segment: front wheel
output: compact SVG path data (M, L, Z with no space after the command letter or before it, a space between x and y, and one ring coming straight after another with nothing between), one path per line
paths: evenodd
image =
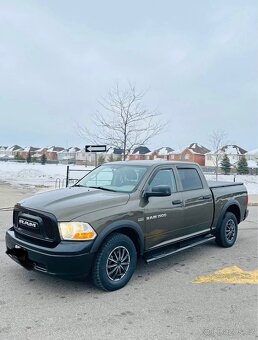
M233 246L237 238L238 228L238 223L236 217L233 213L229 212L227 212L219 228L216 233L216 243L221 246L224 247L229 247Z
M97 254L95 261L93 265L92 276L93 282L97 287L107 291L113 291L119 289L123 287L128 283L132 276L135 270L137 261L137 254L135 246L131 239L127 236L123 234L117 233L113 233L105 240Z

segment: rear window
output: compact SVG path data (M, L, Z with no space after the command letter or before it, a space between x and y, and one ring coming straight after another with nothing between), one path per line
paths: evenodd
M183 188L183 190L193 190L202 189L203 187L202 182L198 173L196 169L189 168L181 169L178 169L178 171L181 181Z

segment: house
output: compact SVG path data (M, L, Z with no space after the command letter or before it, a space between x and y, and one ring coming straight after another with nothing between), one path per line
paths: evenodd
M249 151L245 154L247 161L250 160L254 161L258 163L258 148L250 151Z
M28 146L26 147L20 151L18 151L19 156L23 158L24 159L26 159L29 153L31 153L29 154L33 157L38 151L39 150L41 149L39 148L34 147L30 146Z
M5 158L8 159L14 159L16 155L23 151L23 148L18 145L12 145L14 146L8 147L6 148L5 153Z
M215 151L211 151L206 154L205 157L205 166L210 166L214 167L216 165L216 161L217 159L219 163L219 165L226 153L228 157L230 162L231 166L236 166L241 156L245 155L247 152L246 150L236 145L225 145L220 149Z
M58 159L58 153L64 150L64 149L65 148L61 147L52 146L48 148L45 153L46 159L49 161L57 161Z
M174 151L169 153L169 160L181 161L192 162L198 163L199 165L204 166L205 164L205 154L209 152L210 150L203 146L197 143L191 143L190 145L181 151Z
M247 152L245 155L245 157L246 157L249 169L257 169L258 167L258 148Z
M62 150L62 151L57 152L57 159L60 163L64 164L68 164L75 163L76 159L76 153L80 151L81 150L77 147L70 147L70 148Z
M131 160L146 160L148 156L146 155L150 153L149 147L148 149L146 146L139 146L135 148L131 154L129 154L128 159Z
M76 152L75 161L75 162L77 165L94 166L96 165L96 157L97 153L94 153L86 152L84 148Z
M6 157L6 152L7 146L0 146L0 159L5 159Z
M32 155L34 159L37 159L35 160L40 161L41 158L43 154L46 154L48 148L46 147L45 147L38 149L35 154L34 152L33 155Z
M168 160L169 158L169 154L173 152L175 150L170 147L161 147L149 153L148 158L149 159L161 159Z
M105 161L109 162L110 161L115 161L122 160L123 158L123 150L120 148L110 147L112 148L109 148L105 155L103 154L105 158Z
M45 147L39 148L35 151L37 152L30 151L31 154L34 159L40 160L40 159L44 153L47 161L58 161L58 153L62 152L65 149L62 147L58 147L52 146L50 147Z

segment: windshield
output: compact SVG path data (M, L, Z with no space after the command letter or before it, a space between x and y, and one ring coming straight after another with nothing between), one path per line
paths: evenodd
M85 187L96 188L104 190L129 193L134 191L140 182L143 176L147 170L147 167L141 166L136 166L125 164L126 165L106 164L108 165L103 165L95 169L79 181L76 185Z

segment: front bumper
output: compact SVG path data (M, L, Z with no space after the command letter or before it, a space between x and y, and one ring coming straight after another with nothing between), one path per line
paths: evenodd
M78 241L74 242L66 241L61 241L58 245L53 248L43 247L29 243L16 237L13 227L6 232L6 245L7 249L6 253L15 261L27 269L34 270L57 276L73 278L86 276L90 273L95 253L90 253L90 251L94 241Z

